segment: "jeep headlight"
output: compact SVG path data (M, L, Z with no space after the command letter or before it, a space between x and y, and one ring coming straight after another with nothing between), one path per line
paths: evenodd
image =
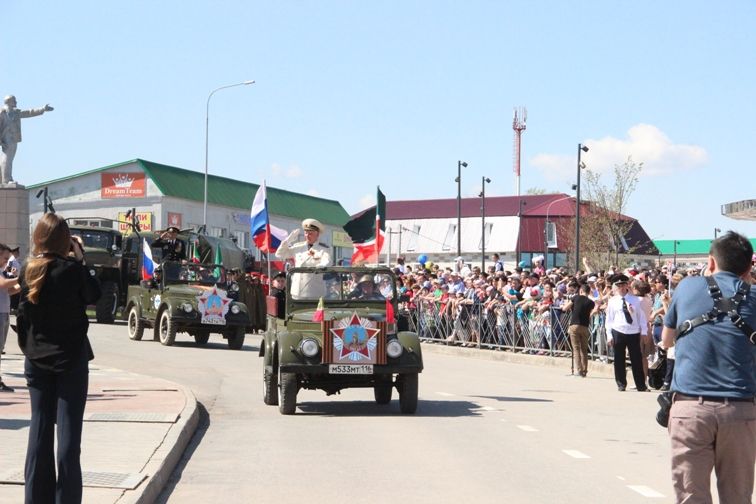
M185 313L191 313L193 309L191 303L183 303L181 306L181 307Z
M386 352L389 358L398 358L403 352L403 345L396 339L392 339L387 342L386 348Z
M302 354L306 357L312 357L316 356L319 350L319 346L318 342L314 339L310 338L306 338L301 341L300 346L300 350Z
M231 309L230 309L233 314L238 314L240 311L240 307L237 305L235 304L231 306Z
M237 292L239 291L239 287L237 283L233 283L230 288L232 292Z

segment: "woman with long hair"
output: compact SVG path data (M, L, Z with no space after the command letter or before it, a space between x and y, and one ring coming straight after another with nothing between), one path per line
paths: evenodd
M81 436L88 383L88 361L94 357L87 335L88 328L87 305L94 304L100 296L99 284L86 267L81 239L72 236L65 220L55 214L47 213L40 220L33 231L31 255L21 276L21 300L19 304L17 320L19 345L25 355L25 374L30 397L32 412L25 466L25 503L79 503L82 498L82 479L80 463ZM57 483L54 451L55 426L57 422Z

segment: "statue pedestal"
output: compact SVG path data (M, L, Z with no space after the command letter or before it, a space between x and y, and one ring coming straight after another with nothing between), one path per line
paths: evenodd
M29 201L28 192L26 188L20 185L0 185L0 242L5 244L12 248L20 245L22 258L26 256L30 253L30 243Z

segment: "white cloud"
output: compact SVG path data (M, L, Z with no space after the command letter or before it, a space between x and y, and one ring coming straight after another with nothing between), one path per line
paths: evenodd
M312 188L307 191L307 195L315 197L320 197L320 195L319 191L313 188Z
M301 169L298 165L293 165L287 169L285 174L286 178L300 178L303 174L302 170Z
M302 169L296 164L293 164L286 168L282 167L279 163L275 163L271 165L270 173L275 177L281 177L289 179L297 179L302 177L303 173Z
M581 157L590 170L600 173L611 172L615 164L623 164L630 155L636 163L643 163L642 176L666 175L695 169L708 162L708 154L704 148L696 145L674 144L665 133L655 126L647 124L639 124L629 128L625 140L607 136L601 139L588 139L583 143L591 149ZM576 167L576 155L539 154L530 159L530 164L541 170L548 181L561 180L574 178Z
M375 193L370 194L366 194L359 199L359 205L360 207L359 211L363 210L372 206L375 206L376 202L375 197L376 199Z

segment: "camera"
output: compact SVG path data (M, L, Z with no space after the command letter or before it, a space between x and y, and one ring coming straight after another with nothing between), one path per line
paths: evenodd
M670 413L671 408L673 400L673 393L670 391L664 392L658 395L657 400L660 406L660 408L656 415L656 420L659 425L666 428L668 426Z

